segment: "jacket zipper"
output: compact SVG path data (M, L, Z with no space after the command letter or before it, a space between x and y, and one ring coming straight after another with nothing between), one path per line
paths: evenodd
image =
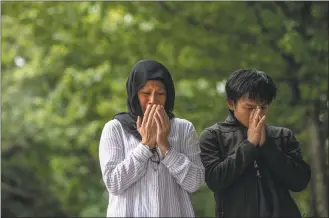
M220 218L223 218L224 217L224 213L223 200L220 200Z
M259 202L260 204L258 196L259 194L258 192L259 184L261 177L258 164L257 163L255 159L254 163L254 167L256 170L256 176L257 180L256 187L256 194L257 210L257 217L259 217Z

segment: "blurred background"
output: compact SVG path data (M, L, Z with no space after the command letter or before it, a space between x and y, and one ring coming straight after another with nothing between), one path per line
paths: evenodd
M39 217L54 216L105 217L108 201L106 189L102 180L98 157L98 145L102 129L114 114L126 110L126 100L125 83L131 68L138 60L149 58L157 60L167 66L174 79L176 91L175 116L190 120L195 126L199 134L206 127L225 119L228 113L224 93L225 80L231 72L241 68L254 68L267 72L278 85L278 96L271 106L268 123L288 127L295 132L300 143L304 157L312 167L312 180L304 192L292 193L304 217L328 217L328 43L328 2L134 2L2 2L1 87L2 96L1 131L1 197L2 217ZM214 195L204 186L192 195L196 216L214 216Z

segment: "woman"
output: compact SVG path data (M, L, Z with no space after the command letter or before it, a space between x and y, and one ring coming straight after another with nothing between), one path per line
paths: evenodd
M199 143L194 126L188 121L183 119L175 118L173 113L175 94L174 85L169 71L161 64L152 60L142 60L134 65L127 81L126 86L128 97L127 102L128 112L119 113L112 120L105 124L102 134L99 147L99 157L104 182L109 193L109 203L106 217L193 217L194 213L191 201L191 193L196 191L204 181L204 168L201 162Z

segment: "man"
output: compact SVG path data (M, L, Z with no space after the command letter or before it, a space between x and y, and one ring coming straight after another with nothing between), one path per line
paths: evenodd
M229 108L229 115L224 122L220 122L204 130L200 136L201 152L201 158L206 170L205 180L208 186L214 193L216 204L216 217L301 217L299 210L288 191L300 192L307 187L311 174L309 165L303 160L298 142L292 131L286 128L265 125L266 115L270 104L276 96L276 86L270 77L263 72L247 69L243 69L232 73L226 84L227 103Z

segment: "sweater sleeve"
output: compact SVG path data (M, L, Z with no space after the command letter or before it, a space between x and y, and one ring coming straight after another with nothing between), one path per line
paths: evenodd
M169 170L171 174L182 188L191 193L197 191L200 185L204 184L204 168L201 161L200 156L199 138L198 138L195 130L192 124L188 123L189 125L182 130L186 131L180 136L182 141L181 146L181 153L175 150L174 148L170 150L162 162Z
M143 176L145 175L147 167L147 162L148 158L152 156L152 154L147 147L139 143L134 150L125 157L124 152L125 143L120 132L120 125L118 121L112 120L105 125L103 129L100 141L99 148L99 157L103 180L107 189L111 194L115 195L119 195L125 192L131 185L137 181Z

